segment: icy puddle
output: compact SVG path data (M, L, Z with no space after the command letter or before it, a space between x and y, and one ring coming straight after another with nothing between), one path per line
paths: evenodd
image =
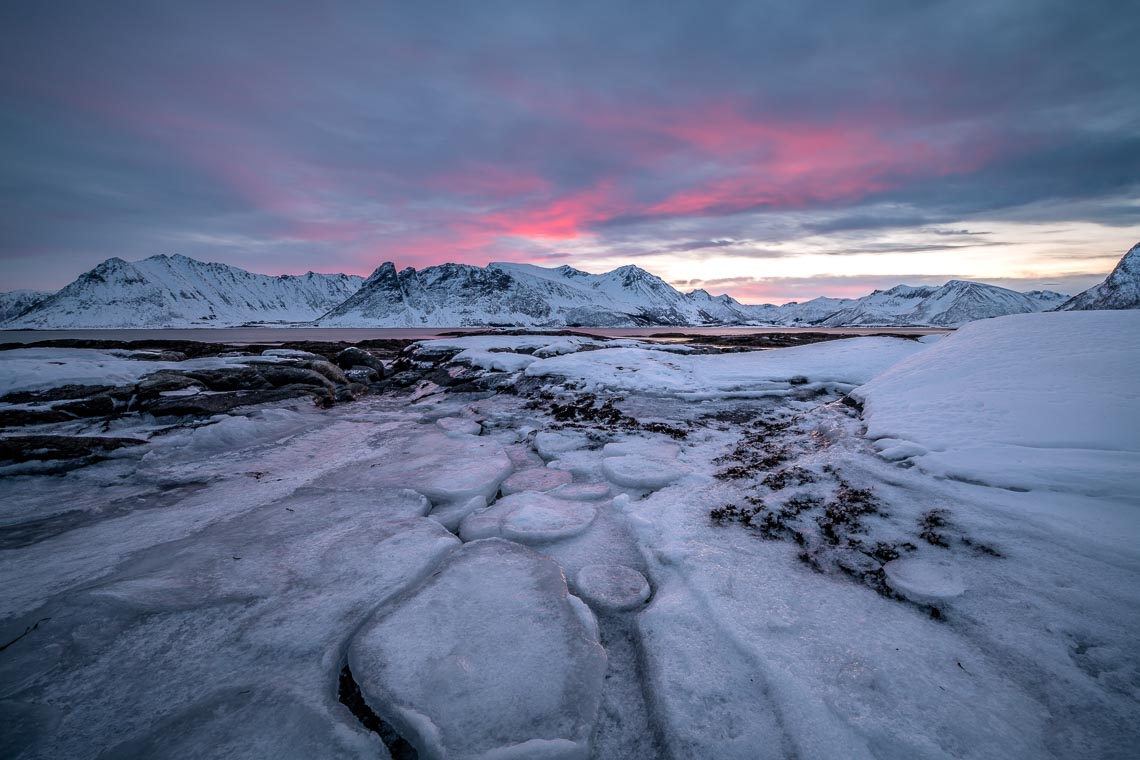
M901 339L861 338L756 354L692 354L640 344L538 336L476 337L433 342L396 362L403 388L322 411L299 401L263 407L158 435L128 454L59 475L24 475L1 479L0 756L13 758L244 757L595 758L1127 758L1140 741L1140 558L1136 487L1113 469L1099 491L1018 455L994 453L1015 422L999 407L985 433L986 460L972 469L964 425L981 425L970 399L946 397L936 410L922 390L925 352L942 367L964 365L951 349L1036 327L1000 319L931 344ZM1069 441L1106 470L1140 452L1135 436L1107 421L1108 433L1071 426ZM1066 392L1066 377L1014 377L1015 340L1001 346L1005 371L979 375ZM1099 382L1140 363L1140 347L1120 341ZM1121 391L1116 420L1134 419L1137 401ZM1067 324L1074 345L1091 343L1078 320ZM938 428L915 422L920 407L939 418ZM1019 427L1018 452L1038 433ZM1115 454L1096 460L1097 439Z

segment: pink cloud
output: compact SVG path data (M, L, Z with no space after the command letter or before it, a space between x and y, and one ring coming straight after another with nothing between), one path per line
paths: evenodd
M386 258L421 266L446 260L485 263L488 259L525 257L525 249L595 234L605 222L628 217L703 217L739 213L753 208L802 209L814 204L855 202L915 179L977 170L1002 147L993 143L969 147L905 137L905 121L894 114L854 114L817 123L750 111L743 102L720 99L671 106L602 102L587 95L539 91L516 80L490 80L493 94L563 125L575 138L554 163L572 161L575 156L620 155L609 170L597 170L589 183L563 187L555 176L524 161L496 163L465 156L452 165L410 176L381 165L332 166L243 123L243 113L271 107L281 96L278 86L258 88L258 78L248 73L230 77L214 72L219 83L213 91L198 81L189 89L223 108L195 109L180 102L137 99L111 93L54 93L72 105L163 146L279 224L272 234L281 240L335 246L364 273ZM558 150L560 146L543 146L545 135L534 135L538 149ZM202 114L227 113L227 119Z

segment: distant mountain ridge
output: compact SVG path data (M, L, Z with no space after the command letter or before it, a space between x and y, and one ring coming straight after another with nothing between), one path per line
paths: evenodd
M52 294L51 292L28 290L16 290L7 292L0 292L0 325L19 316Z
M659 278L635 266L625 266L604 274L591 274L565 266L550 269L524 264L493 263L485 267L460 264L445 264L418 270L408 268L397 272L392 262L385 262L365 282L358 292L319 320L321 326L472 326L477 325L578 326L582 327L740 323L750 320L750 309L727 296L713 297L701 290L684 295Z
M486 267L452 264L397 271L391 261L381 265L353 296L318 320L318 325L332 327L569 326L588 327L683 326L759 324L817 326L930 326L953 327L979 318L1040 311L1065 301L1067 296L1046 291L1024 294L990 285L956 280L941 286L900 286L856 299L823 298L780 306L743 304L726 295L712 296L702 289L683 294L651 273L634 266L625 266L603 274L591 274L566 266L546 268L523 264L492 263Z
M0 322L6 328L58 329L232 326L250 324L302 324L326 327L462 327L466 326L599 327L743 325L900 327L907 326L955 327L977 319L1055 309L1140 307L1140 244L1129 252L1105 282L1074 298L1050 291L1019 292L978 282L953 280L941 286L897 286L854 299L821 297L800 303L748 305L725 295L714 296L703 290L682 293L648 271L629 265L598 275L565 266L546 268L528 264L492 263L484 267L454 263L397 271L393 263L384 262L367 279L345 274L261 275L223 264L207 263L183 256L156 256L136 262L110 258L54 294L19 291L0 295Z
M4 324L9 328L67 329L90 328L187 327L230 326L251 323L309 323L356 292L364 278L346 274L261 275L220 263L208 263L178 255L158 255L134 263L111 257L60 290L39 301Z

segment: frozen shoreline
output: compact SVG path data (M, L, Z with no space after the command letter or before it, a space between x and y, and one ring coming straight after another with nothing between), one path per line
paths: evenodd
M155 433L144 418L113 424L147 443L67 474L0 478L0 570L8 580L0 615L0 712L14 727L2 749L12 757L175 755L386 756L385 744L336 698L346 663L367 707L426 756L639 757L1128 757L1138 733L1140 575L1135 488L1123 477L1105 494L1038 480L1017 491L941 477L923 459L979 438L1014 468L1029 466L1018 450L1046 432L1008 415L1018 398L994 382L1031 394L1038 385L1077 405L1117 388L1113 412L1079 442L1096 458L1096 441L1126 457L1139 447L1129 421L1139 408L1130 367L1140 354L1136 316L1053 315L1061 355L1087 352L1071 374L1059 362L1049 373L1031 339L1041 317L993 319L934 342L858 337L773 352L704 354L683 346L594 343L585 338L488 336L431 341L388 368L408 385L321 410L305 399L252 407ZM952 370L961 373L957 396L928 389ZM993 367L986 345L1008 362L988 376L966 359ZM892 445L864 429L888 424ZM1097 367L1101 385L1083 383L1081 373ZM942 405L910 419L918 401Z

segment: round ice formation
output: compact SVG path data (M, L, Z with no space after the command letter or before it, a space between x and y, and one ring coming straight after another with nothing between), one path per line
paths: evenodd
M501 491L505 495L526 491L544 492L572 482L572 474L567 471L544 468L532 468L516 472L506 479L501 485Z
M557 458L559 454L587 447L588 442L586 435L553 431L542 431L537 434L534 441L535 448L542 457L548 460Z
M549 492L550 495L561 499L575 501L594 501L606 498L611 492L610 486L605 483L573 483L559 487Z
M662 488L680 478L690 470L682 463L672 460L665 460L636 455L613 456L604 459L602 469L606 477L612 482L620 486L648 490L654 490Z
M610 610L627 610L637 608L649 598L650 592L649 584L643 575L635 569L623 565L596 564L583 567L576 578L579 595L596 608Z
M474 435L478 435L481 431L481 427L480 423L473 419L457 417L444 417L436 420L436 425L445 431L451 433Z
M424 426L426 430L404 437L385 439L386 452L381 456L360 461L326 474L314 482L316 486L344 489L367 489L381 487L412 487L437 504L464 501L478 495L488 499L495 497L502 481L513 472L514 467L500 445L487 437L457 436Z
M465 542L483 538L502 537L524 543L542 543L577 535L585 530L596 517L596 505L590 502L574 501L553 498L547 494L527 491L505 496L486 509L474 512L465 517L459 527L460 536Z
M932 602L954 598L965 592L966 586L957 571L950 563L914 558L900 558L886 563L883 567L888 583L892 589L908 599L919 602Z
M583 532L594 520L596 513L595 505L588 502L559 500L534 493L534 498L527 503L512 510L502 518L501 529L503 537L525 543L536 543L552 541L577 535Z
M561 568L554 560L514 543L492 540L468 544L452 552L425 583L373 616L353 638L346 657L365 700L382 710L384 719L418 748L421 758L587 758L606 672L606 657L584 612L568 593Z
M663 460L674 459L680 454L680 447L675 443L636 438L606 444L603 448L602 453L604 457L611 457L633 455L643 456Z
M484 509L478 510L467 515L461 520L459 527L459 536L462 541L467 542L493 537L502 538L501 529L502 513L494 506Z
M463 519L474 512L483 509L487 506L487 500L482 496L477 495L469 499L448 503L435 508L430 513L430 518L438 522L450 531L457 531Z
M316 511L325 511L344 504L359 504L361 509L374 510L386 517L421 517L428 514L431 509L431 502L423 495L411 489L400 488L347 489L302 487L281 502L282 508L291 511L311 510Z

